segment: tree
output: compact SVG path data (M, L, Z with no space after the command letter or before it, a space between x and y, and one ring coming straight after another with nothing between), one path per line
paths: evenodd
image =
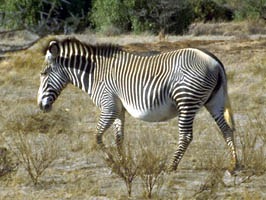
M91 1L77 0L40 0L0 0L4 3L0 7L0 18L2 18L2 25L10 29L15 29L17 28L26 29L36 33L42 36L46 34L52 33L65 32L66 27L72 27L73 31L77 30L82 26L84 27L88 25L88 19L87 14L91 7Z
M122 31L126 31L129 30L130 19L129 18L129 12L127 8L126 3L122 0L95 0L92 5L92 9L91 18L90 18L94 25L97 30L102 31L107 28L114 27L118 28Z
M192 10L189 3L185 0L152 0L148 1L136 0L135 3L135 9L134 13L138 18L139 21L144 24L149 24L148 28L152 31L156 33L162 31L168 33L182 33L186 29L193 19L193 15Z
M236 8L236 18L241 19L247 19L245 18L254 19L259 19L257 18L265 19L266 21L266 0L243 0L241 1L237 0L235 4Z

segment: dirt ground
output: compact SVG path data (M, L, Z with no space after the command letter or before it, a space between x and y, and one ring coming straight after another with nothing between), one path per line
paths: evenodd
M39 73L42 69L39 43L28 50L9 54L7 59L0 61L0 149L7 149L6 154L0 152L0 157L9 157L11 171L0 177L0 199L36 199L40 200L49 199L104 199L146 199L145 187L140 176L133 181L131 198L127 197L127 189L124 181L107 167L100 152L95 149L95 130L99 111L92 103L87 95L73 86L68 86L54 105L53 111L47 114L40 111L36 103L36 97L39 85ZM155 185L152 195L152 199L266 199L266 119L266 37L262 35L253 35L241 40L237 37L215 36L168 36L165 41L158 41L157 36L145 35L123 35L115 37L106 37L87 34L74 36L83 41L90 43L100 43L105 42L123 45L125 50L138 54L148 55L180 48L191 47L207 49L217 56L224 64L228 77L228 86L236 123L236 129L235 136L238 153L243 169L232 177L227 170L229 163L228 149L214 122L204 108L197 115L194 126L194 138L176 172L171 174L165 173L161 174L160 184ZM145 123L126 115L125 136L126 143L131 141L133 145L132 151L138 161L139 150L137 141L146 142L147 148L156 151L158 155L169 155L168 162L175 149L178 137L177 119L162 123ZM40 177L36 186L28 174L28 170L18 154L21 143L33 147L27 150L34 153L41 150L51 156L56 155L53 161ZM4 36L0 42L0 49L12 48L12 45L25 44L37 38L24 34L17 36ZM114 145L114 138L112 129L105 134L105 144ZM4 159L0 160L0 172L4 165Z

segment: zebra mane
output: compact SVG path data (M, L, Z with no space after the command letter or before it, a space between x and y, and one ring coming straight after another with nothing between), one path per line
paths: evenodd
M69 37L61 40L56 38L52 38L48 40L44 48L43 49L43 54L44 56L49 48L49 45L51 41L55 41L62 44L69 43L73 43L80 44L86 48L91 48L95 50L99 50L103 51L104 50L112 52L123 51L123 48L121 46L114 44L109 43L95 44L95 45L83 42L79 40L74 37Z

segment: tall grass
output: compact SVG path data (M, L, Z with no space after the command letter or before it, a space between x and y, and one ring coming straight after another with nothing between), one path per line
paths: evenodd
M154 189L156 188L158 194L164 182L164 175L167 168L168 160L168 155L169 151L165 149L163 145L167 145L164 140L160 140L156 133L147 133L143 136L130 136L131 140L124 143L121 151L117 151L117 148L111 147L107 147L102 154L102 158L106 166L124 182L126 186L129 198L132 194L132 187L135 180L139 177L142 183L143 195L144 198L152 198L152 194ZM133 139L133 137L138 137L138 140Z
M139 166L137 159L137 152L133 150L132 146L133 145L129 143L125 143L125 148L123 148L123 150L118 152L116 148L108 147L110 148L105 149L105 150L102 157L107 167L120 178L122 179L126 186L128 195L130 198L132 194L132 186L133 182L137 176L138 172Z
M246 119L245 126L241 125L238 126L239 130L238 135L240 144L239 145L240 163L243 168L248 171L255 175L261 175L265 173L266 171L266 162L265 158L266 154L266 136L265 132L266 128L266 120L264 115L262 114L258 115L248 114Z
M18 132L12 136L12 142L8 142L9 148L26 171L34 184L35 185L39 184L39 179L44 173L47 168L51 167L54 161L59 157L60 153L59 148L56 143L56 138L51 139L44 135L40 135L33 137L25 136L22 132Z

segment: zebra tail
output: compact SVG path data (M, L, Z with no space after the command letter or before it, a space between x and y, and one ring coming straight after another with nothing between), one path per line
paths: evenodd
M227 83L227 78L225 70L223 64L220 62L219 61L220 67L220 71L221 79L223 87L225 98L224 116L225 120L233 132L234 130L235 132L235 124L234 120L233 113L230 102L230 99L228 94Z
M227 123L230 127L233 130L231 131L235 131L235 124L233 116L233 114L231 106L229 97L227 93L227 90L226 92L225 106L224 111L224 117Z

